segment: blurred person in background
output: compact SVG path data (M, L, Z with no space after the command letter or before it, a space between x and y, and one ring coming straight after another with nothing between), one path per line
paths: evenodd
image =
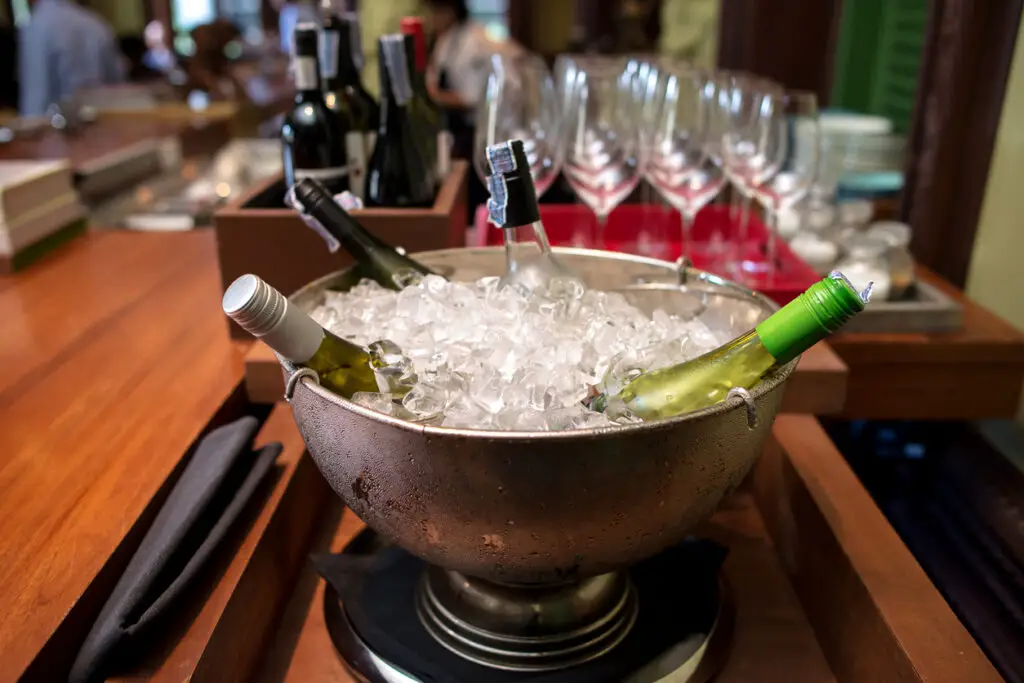
M210 101L247 101L248 95L245 87L231 68L232 64L226 49L230 43L239 40L241 33L235 25L224 19L217 19L210 23L198 26L192 30L191 37L195 46L195 52L186 65L186 92L199 91L205 93Z
M113 31L98 15L70 0L31 0L31 17L20 33L18 56L20 93L19 108L22 116L41 116L52 104L71 98L81 89L117 83L124 79L124 70L121 56Z
M689 62L701 68L713 69L716 63L718 22L720 0L663 0L661 7L661 31L659 39L659 48L662 55Z
M434 41L427 72L427 86L431 98L446 111L450 129L454 139L453 156L457 158L472 158L473 128L476 108L480 102L489 72L491 56L503 50L502 46L488 38L484 27L470 20L466 0L426 0L427 12L426 22L428 31L433 35Z
M153 71L166 74L172 71L177 65L177 57L168 44L165 27L162 22L154 20L148 23L144 30L144 38L146 46L146 52L143 58L143 64Z

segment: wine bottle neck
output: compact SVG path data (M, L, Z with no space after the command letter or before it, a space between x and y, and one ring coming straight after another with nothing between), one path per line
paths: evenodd
M265 342L279 354L295 363L305 364L317 353L325 334L323 328L307 314L292 304L277 290L257 276L245 275L234 281L225 292L222 304L224 312L249 333Z
M862 310L869 297L870 287L862 294L857 292L845 277L838 272L834 272L811 287L756 327L757 334L767 351L781 364L789 362L818 342L837 330L847 321Z
M355 56L358 46L353 44L350 29L349 31L344 23L324 28L320 58L324 89L335 90L347 87L353 87L361 90L360 73Z

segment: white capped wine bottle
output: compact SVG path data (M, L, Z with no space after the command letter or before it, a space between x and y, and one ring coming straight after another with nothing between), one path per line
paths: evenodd
M794 359L816 343L834 332L863 309L870 295L870 287L860 295L840 272L833 272L748 332L718 348L687 362L643 374L629 382L615 395L600 394L591 400L590 408L607 413L612 420L627 419L634 416L645 420L669 417L703 409L725 400L731 388L753 388L767 372Z
M580 279L553 254L540 217L538 200L522 140L517 139L489 146L486 151L491 174L488 179L491 196L487 204L490 221L503 230L507 258L506 273L501 282L501 286L516 286L528 291L549 286L554 279ZM532 227L536 243L522 240L519 228Z
M296 92L293 108L286 113L281 130L284 172L286 187L291 187L299 179L310 177L322 181L332 192L339 193L348 188L348 172L343 130L339 128L335 114L327 107L322 94L318 61L318 27L311 23L300 23L294 30L292 68Z
M298 182L294 189L295 198L303 208L305 215L313 219L313 227L327 242L331 252L342 246L352 256L365 276L390 289L400 289L416 279L416 275L436 274L424 265L403 254L370 233L350 214L338 204L324 186L313 180L308 179Z
M254 336L262 340L283 357L298 365L306 367L316 372L322 386L349 399L355 392L376 392L403 395L415 384L416 378L410 362L393 343L386 341L376 342L365 348L344 340L322 327L306 313L290 302L283 294L255 275L247 274L236 279L225 292L221 303L225 314Z

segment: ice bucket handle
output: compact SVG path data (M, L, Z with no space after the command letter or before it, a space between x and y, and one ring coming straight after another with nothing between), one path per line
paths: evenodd
M727 392L726 402L730 401L733 399L738 398L746 405L748 429L751 430L755 429L758 423L758 419L756 405L752 396L747 389L740 387L734 387Z
M290 403L294 394L298 382L304 378L308 378L315 383L319 384L319 378L316 372L309 368L305 367L298 367L290 361L275 353L280 363L288 375L286 382L284 396L285 400Z

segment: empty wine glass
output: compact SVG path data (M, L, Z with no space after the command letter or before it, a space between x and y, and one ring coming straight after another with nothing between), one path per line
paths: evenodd
M562 121L564 142L563 169L568 182L576 194L595 214L600 229L604 226L610 212L635 189L640 179L641 169L639 132L640 128L631 77L617 61L602 60L578 66L568 96L569 104Z
M561 165L559 137L560 107L553 79L542 59L532 54L511 56L495 54L491 58L491 70L486 82L485 94L478 109L473 162L481 181L486 183L488 172L487 147L513 139L521 139L530 164L531 174L538 198L546 192L557 178Z
M766 258L768 272L774 271L776 256L776 221L779 211L790 209L807 195L818 175L820 155L820 131L816 96L809 92L794 91L771 95L770 115L767 124L768 141L766 148L777 164L777 171L754 186L754 195L764 209L768 219L769 229Z
M785 140L779 137L775 125L777 118L775 110L779 105L777 88L771 82L736 79L721 92L720 102L727 120L727 130L722 138L721 151L723 167L729 179L743 196L743 209L739 218L737 241L741 254L746 244L746 228L749 199L753 197L755 188L761 186L776 174L783 160ZM751 269L753 262L740 260L742 269Z
M724 185L725 178L720 168L708 151L707 140L711 132L711 106L704 96L707 79L700 71L685 67L677 67L663 72L658 88L661 98L655 123L651 136L650 156L647 160L646 176L668 204L680 212L682 225L682 255L692 257L692 228L696 213L715 197Z

